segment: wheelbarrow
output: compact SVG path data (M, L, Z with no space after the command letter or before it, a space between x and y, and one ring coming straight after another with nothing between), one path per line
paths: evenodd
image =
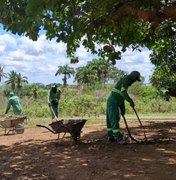
M0 127L5 129L5 135L8 135L11 131L14 135L15 133L20 134L24 133L24 127L21 125L24 121L25 120L27 119L27 116L14 116L16 117L12 116L14 117L5 117L3 121L2 119L0 122Z
M50 129L49 127L41 125L36 125L37 127L41 127L45 128L51 132L55 134L58 134L58 140L60 137L60 133L64 133L64 134L62 138L64 138L66 134L66 133L70 133L70 134L74 141L76 141L80 139L81 131L87 120L85 119L71 119L67 120L61 120L54 122L48 125L52 128Z

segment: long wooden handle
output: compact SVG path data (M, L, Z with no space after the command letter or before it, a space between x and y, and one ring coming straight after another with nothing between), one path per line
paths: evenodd
M147 135L146 137L145 129L139 117L135 108L133 106L133 109L135 113L140 124L144 131L143 131L145 139L147 140Z
M126 119L124 115L121 116L123 117L126 127L126 128L128 132L128 134L131 139L132 140L138 143L140 142L132 136L127 123Z
M53 106L50 106L51 110L54 115L54 118L58 121L59 120L54 111L52 107Z

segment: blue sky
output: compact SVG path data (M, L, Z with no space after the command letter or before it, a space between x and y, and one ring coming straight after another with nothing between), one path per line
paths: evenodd
M58 66L62 66L66 64L74 68L87 65L85 63L97 57L87 52L83 47L78 48L77 54L79 58L79 63L75 64L70 64L70 59L66 55L66 45L63 43L58 43L54 40L46 40L45 35L42 33L37 41L33 41L23 36L14 35L10 33L3 30L2 26L0 26L0 64L5 66L4 71L8 73L12 70L22 74L22 76L27 76L29 83L41 83L46 84L55 83L62 83L63 75L56 76L54 75L57 70ZM122 55L122 59L118 61L116 65L118 69L124 70L130 72L134 70L138 70L145 79L145 83L149 83L149 78L152 74L153 65L151 65L149 58L150 52L145 48L140 52L136 51L132 52L130 49ZM68 83L73 85L73 78L71 78Z

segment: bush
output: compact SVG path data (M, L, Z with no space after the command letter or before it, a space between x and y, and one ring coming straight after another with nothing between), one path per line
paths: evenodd
M108 96L112 89L112 85L108 85L106 86L93 86L86 89L81 89L78 87L72 86L65 88L61 87L61 99L59 105L59 117L66 116L70 117L79 116L95 116L95 117L106 114L106 101ZM143 113L172 112L172 113L176 112L176 103L175 98L171 98L169 102L165 101L157 92L155 88L151 86L141 85L140 83L136 83L129 88L129 95L131 96L135 103L136 108L138 112ZM43 87L39 87L37 90L37 99L30 93L32 88L28 85L21 89L19 93L21 99L24 112L27 116L32 117L37 117L50 118L51 116L47 101L47 96L49 88ZM7 100L3 93L4 89L0 88L0 101L1 101L0 105L1 115L5 111ZM124 102L126 103L126 113L129 114L134 113L128 102Z

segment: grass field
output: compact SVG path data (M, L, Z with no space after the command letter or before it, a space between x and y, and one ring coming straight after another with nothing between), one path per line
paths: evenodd
M162 121L176 121L176 113L160 113L156 114L138 114L138 115L142 122L143 121L153 121L157 122ZM95 117L93 116L89 117L85 116L86 117L60 117L59 120L64 119L87 119L87 121L86 125L92 125L96 124L101 125L106 125L106 117L104 116ZM37 123L38 124L42 125L47 126L51 123L51 119L50 117L46 118L41 118L29 117L28 116L27 121L24 122L24 126L27 127L36 127ZM125 116L127 121L136 121L138 120L135 114L126 114ZM4 131L3 128L0 128L0 131ZM3 120L3 116L1 116L0 119ZM121 120L122 121L123 121L122 117Z
M158 114L138 114L138 115L141 120L141 121L145 121L145 120L149 121L158 120L156 121L165 120L169 120L176 121L176 114L166 113ZM105 116L93 117L95 116L88 117L84 116L86 117L61 117L58 119L86 119L88 120L86 124L89 125L97 124L104 125L106 122L106 118ZM25 122L25 126L30 127L35 127L37 123L38 124L48 125L51 121L50 117L48 118L40 118L28 117L28 119L26 123ZM135 120L137 120L137 118L135 114L128 114L125 116L128 121Z

